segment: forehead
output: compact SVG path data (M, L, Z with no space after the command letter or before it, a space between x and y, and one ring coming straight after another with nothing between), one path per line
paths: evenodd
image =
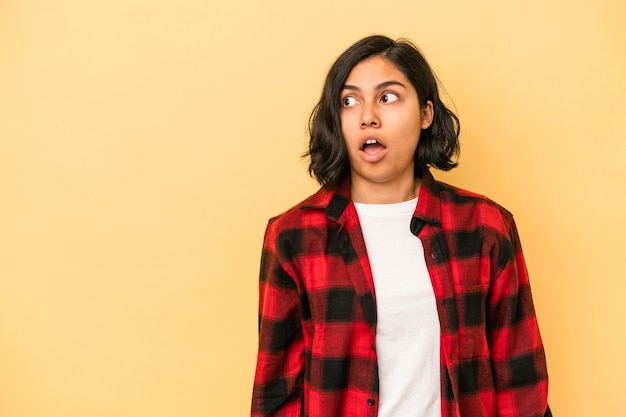
M387 58L380 56L373 56L362 61L353 67L346 80L346 84L354 85L360 87L366 87L369 85L377 85L382 82L391 81L399 81L409 89L411 85L404 73L397 68L394 63Z

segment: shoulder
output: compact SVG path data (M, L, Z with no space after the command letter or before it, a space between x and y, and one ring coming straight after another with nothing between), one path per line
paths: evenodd
M314 253L321 254L325 253L324 245L327 241L327 235L332 225L326 214L326 209L333 196L333 191L321 190L291 207L285 211L269 219L264 238L264 252L276 254L280 260L286 264Z
M310 196L294 205L283 212L270 218L268 222L268 232L272 232L275 235L287 230L302 229L306 227L310 227L316 224L325 223L326 219L325 211L334 195L333 190L327 190L322 188Z
M455 229L461 227L473 228L478 227L485 227L507 234L513 222L513 216L511 212L491 199L483 195L441 182L435 181L434 186L437 190L441 214L442 225L447 224L453 224Z

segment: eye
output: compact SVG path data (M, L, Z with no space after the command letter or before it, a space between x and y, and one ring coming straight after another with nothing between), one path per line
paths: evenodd
M388 93L384 93L381 97L381 102L386 103L391 103L396 101L400 98L396 94L391 92L386 92Z
M353 97L351 96L347 96L342 99L342 105L345 107L351 107L357 104L357 100Z

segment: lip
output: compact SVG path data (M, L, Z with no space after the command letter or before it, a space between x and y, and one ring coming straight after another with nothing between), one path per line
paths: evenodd
M369 136L362 139L360 143L359 150L359 154L362 159L367 162L372 163L380 161L386 153L387 147L383 141L379 137L373 136ZM375 152L364 152L364 146L368 140L375 140L379 144L383 148Z

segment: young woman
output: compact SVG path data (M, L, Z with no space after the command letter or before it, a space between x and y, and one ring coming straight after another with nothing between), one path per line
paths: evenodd
M371 417L534 417L549 416L545 357L532 302L528 277L514 220L508 211L486 198L434 180L429 168L452 169L459 149L457 117L440 101L436 79L424 57L411 42L372 35L351 46L336 61L328 73L321 98L310 119L309 171L323 186L317 193L270 221L265 236L261 265L259 349L252 404L252 416Z

